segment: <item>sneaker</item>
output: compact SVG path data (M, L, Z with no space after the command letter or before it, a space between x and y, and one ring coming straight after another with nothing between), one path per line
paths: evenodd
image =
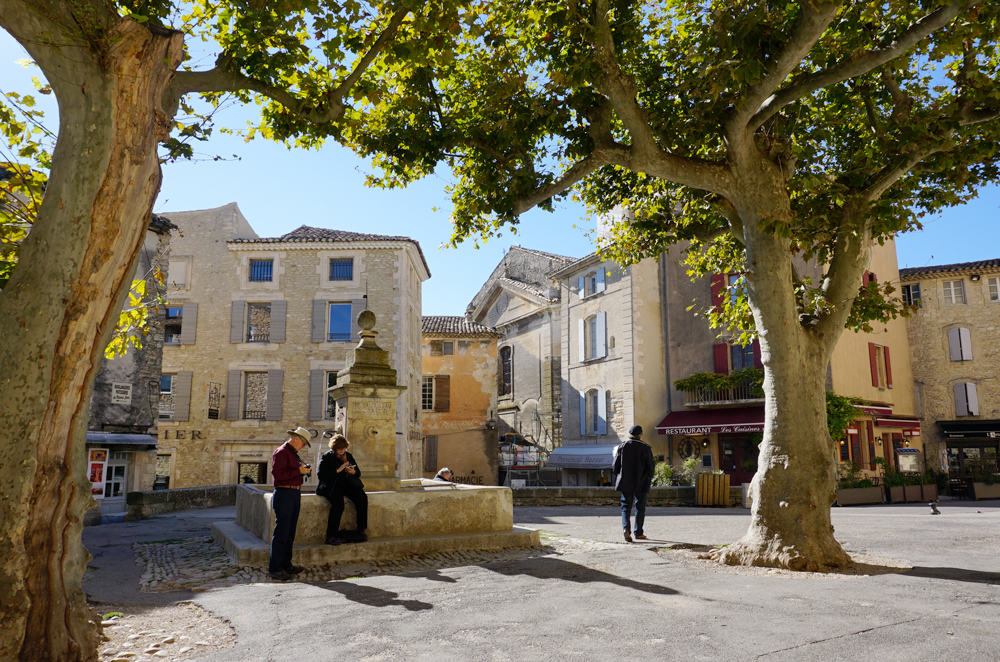
M268 577L274 580L279 581L287 581L292 578L291 574L284 570L279 570L281 571L268 572Z
M633 537L637 540L644 540L648 539L648 538L645 534L636 533Z
M632 542L632 537L627 529L623 530L623 535L626 542Z
M306 569L302 566L292 565L285 571L292 575L298 575Z

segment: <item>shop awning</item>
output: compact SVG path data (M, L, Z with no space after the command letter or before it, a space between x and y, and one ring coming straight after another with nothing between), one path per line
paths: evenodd
M581 445L577 446L564 446L553 449L546 464L550 467L565 468L583 468L598 469L611 468L613 460L612 454L617 445Z
M919 429L920 425L920 420L918 419L905 417L876 417L875 424L880 427L898 427L911 429L915 428Z
M155 449L157 445L156 439L150 435L146 434L124 433L118 433L98 431L87 431L86 436L86 443L96 445L119 446L133 446L141 450Z
M938 421L942 434L948 438L973 438L1000 439L1000 420L995 419L989 420L962 420Z
M764 407L753 407L743 408L708 410L678 411L669 413L656 427L657 433L668 435L702 435L714 433L762 432L764 424Z

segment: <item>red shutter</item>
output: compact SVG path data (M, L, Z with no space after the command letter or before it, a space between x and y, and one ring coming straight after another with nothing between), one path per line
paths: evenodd
M714 372L721 374L729 374L729 347L726 343L713 344Z
M893 387L892 371L891 370L890 353L889 349L886 345L883 349L884 360L885 364L886 381L886 385L889 389Z
M715 309L715 312L721 312L725 288L725 274L713 274L711 277L711 290L712 304Z
M760 345L759 340L755 340L752 344L753 353L754 361L754 366L758 368L763 368L762 360L761 355L761 349Z
M870 358L871 380L873 386L878 387L879 383L877 353L876 344L869 342L868 345Z
M434 383L433 400L434 398L433 409L437 412L447 412L450 408L450 375L435 375L433 379Z
M866 423L868 435L869 442L875 438L874 433L874 424L872 420L868 420Z

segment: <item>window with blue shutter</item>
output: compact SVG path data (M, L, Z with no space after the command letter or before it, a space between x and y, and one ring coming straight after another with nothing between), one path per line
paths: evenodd
M347 258L339 259L330 259L330 265L329 280L333 281L344 280L349 281L353 279L353 258Z
M272 282L273 259L251 259L249 262L249 282Z
M351 316L352 305L348 303L330 303L329 311L328 341L350 341L352 325Z

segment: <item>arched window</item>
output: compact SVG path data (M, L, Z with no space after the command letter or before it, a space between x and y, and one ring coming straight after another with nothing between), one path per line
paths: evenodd
M579 345L579 360L582 362L607 356L607 331L606 312L601 311L586 318L580 319L578 323Z
M608 391L600 387L595 387L580 394L580 429L581 435L602 435L607 434Z
M499 349L499 359L500 365L498 391L499 395L510 395L512 392L512 347L506 346Z

